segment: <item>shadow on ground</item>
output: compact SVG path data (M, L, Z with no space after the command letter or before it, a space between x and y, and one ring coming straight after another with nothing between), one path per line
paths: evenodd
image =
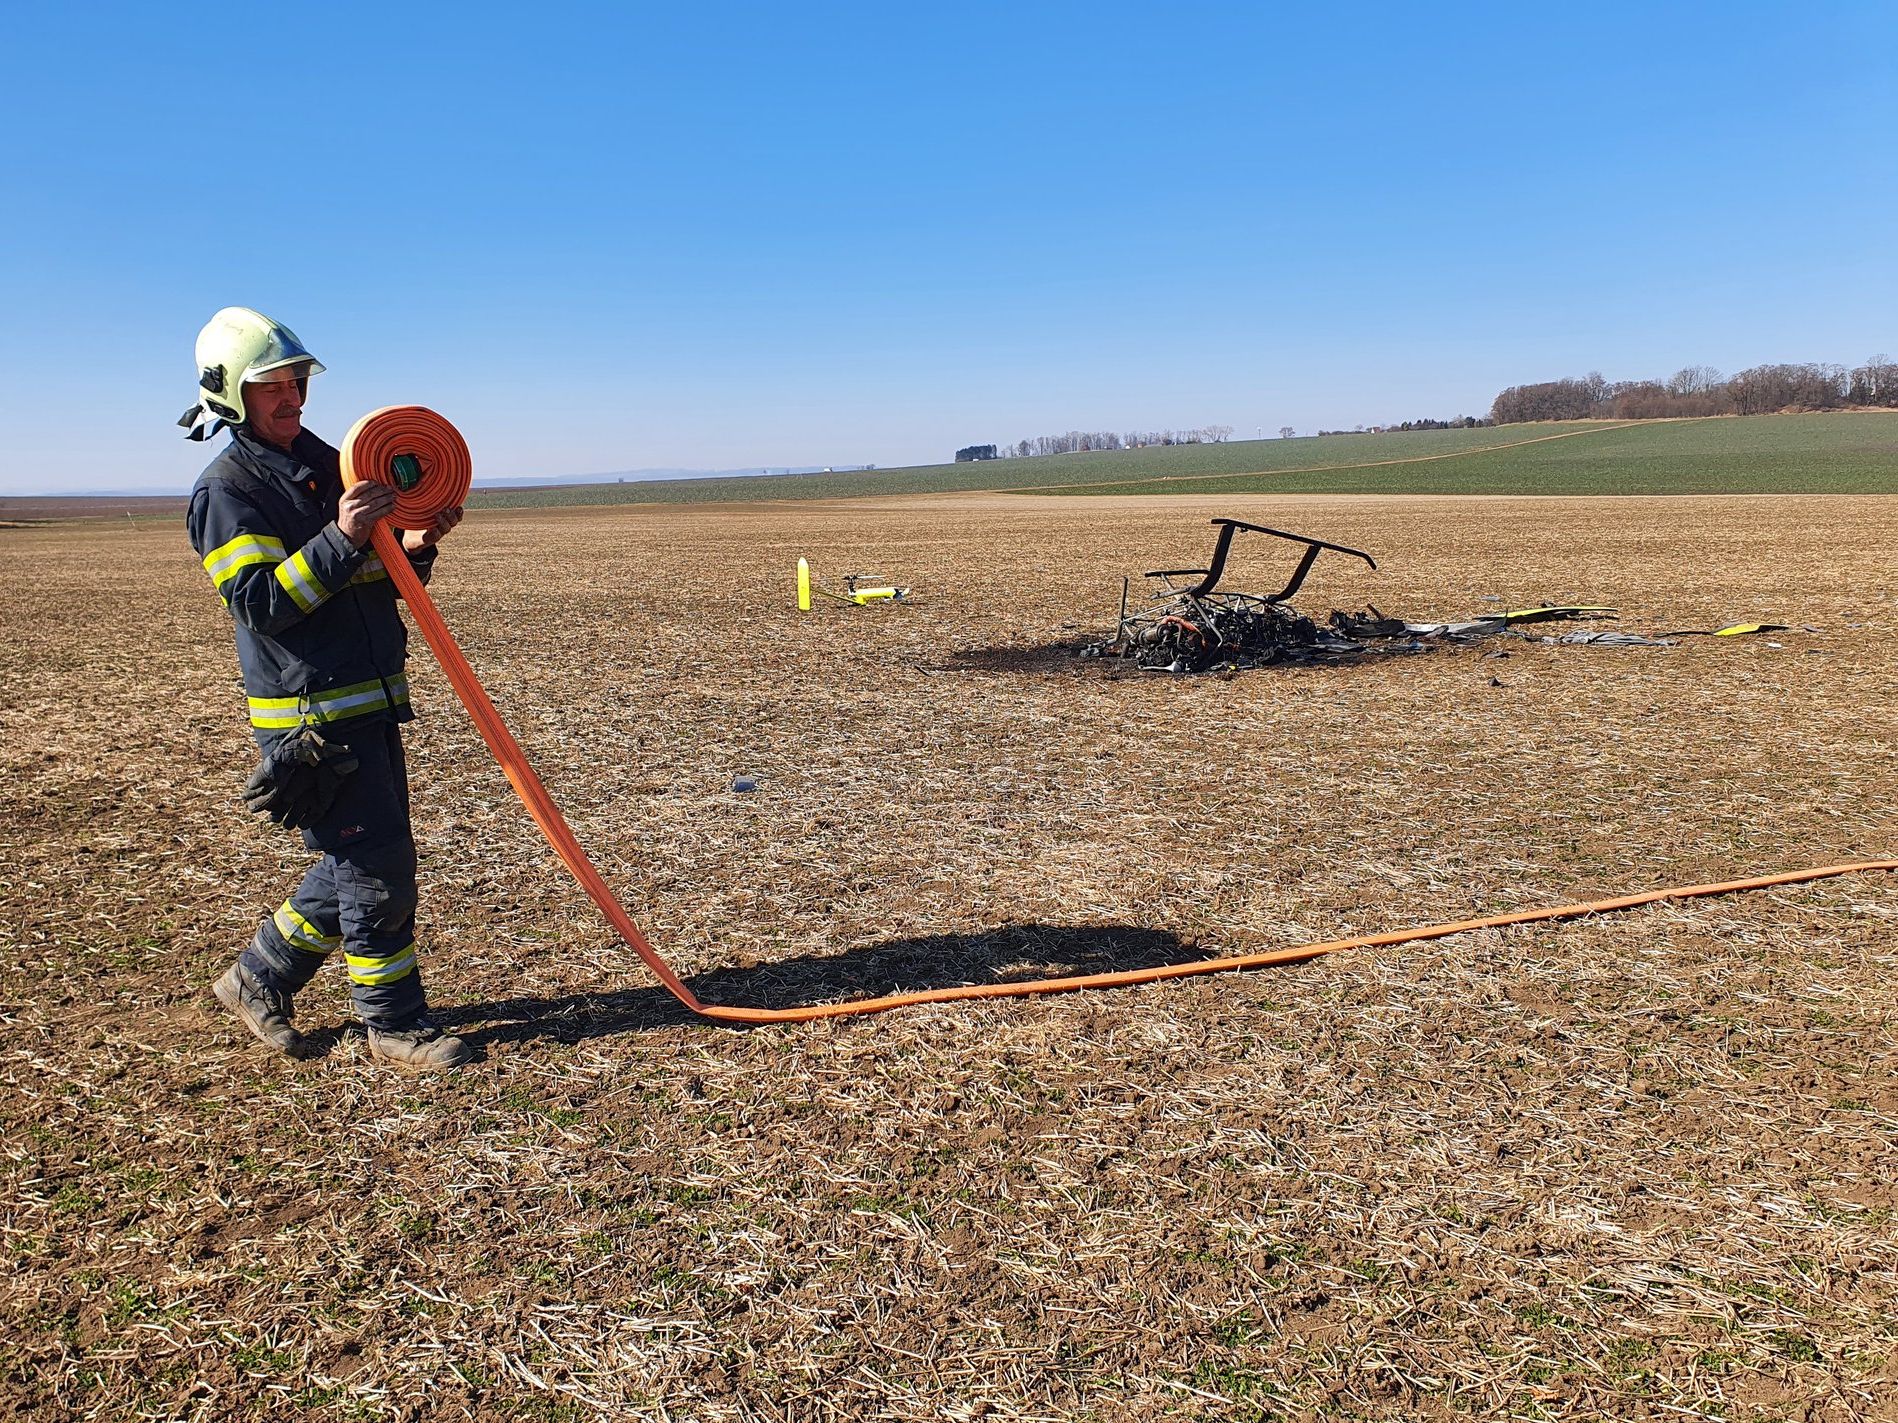
M1130 659L1117 656L1082 656L1082 642L1058 642L1031 646L1001 646L960 649L937 664L918 665L925 674L964 673L1059 675L1096 678L1107 681L1175 675L1161 668L1143 668ZM1326 669L1372 665L1389 656L1427 650L1419 644L1392 644L1383 646L1368 646L1355 653L1303 653L1294 651L1277 657L1235 654L1234 662L1211 665L1192 675L1232 676L1234 672L1268 669L1280 675L1296 672L1311 673Z
M1113 972L1203 960L1211 956L1169 932L1123 925L1083 926L1015 924L978 934L929 935L892 940L835 955L814 955L766 965L720 969L686 980L694 993L707 1004L775 1009L941 988ZM683 1007L661 986L614 992L500 1000L435 1011L433 1017L475 1044L543 1037L565 1042L704 1020Z
M1126 665L1118 659L1102 659L1081 656L1086 640L1071 640L1030 646L1001 646L958 649L936 664L919 668L926 673L971 672L1015 674L1028 673L1077 675L1089 674L1115 677L1125 674Z

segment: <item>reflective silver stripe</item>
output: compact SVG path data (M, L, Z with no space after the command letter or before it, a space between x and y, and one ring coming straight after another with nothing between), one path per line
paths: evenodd
M282 560L287 554L281 539L268 535L240 534L212 551L203 558L203 565L218 584L238 567L251 562L274 562Z
M219 587L244 567L254 565L274 566L281 562L279 558L254 548L247 548L230 553L209 571L215 582Z
M326 718L342 719L354 712L386 706L390 701L380 686L374 689L346 696L311 698L311 710Z
M367 682L304 697L248 698L252 725L260 729L288 729L307 721L318 723L337 721L383 709L409 705L410 698L406 674L397 674L387 679L387 693L382 682Z
M316 578L302 552L298 552L279 564L274 569L274 577L290 594L304 612L310 612L328 598L330 592Z

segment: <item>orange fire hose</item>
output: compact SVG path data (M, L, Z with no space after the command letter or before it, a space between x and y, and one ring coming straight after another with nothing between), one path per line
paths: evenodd
M471 460L462 436L443 417L421 406L377 409L356 423L341 446L344 485L368 479L398 487L396 511L374 529L373 544L466 710L548 843L615 929L678 1000L694 1013L726 1022L779 1023L864 1014L915 1004L1126 986L1176 978L1301 961L1351 948L1400 944L1440 938L1470 930L1580 917L1670 900L1724 894L1866 872L1898 870L1898 860L1878 860L1806 869L1732 881L1652 890L1624 896L1187 963L1025 982L993 983L894 994L875 998L780 1009L731 1007L702 1003L651 945L595 869L499 715L389 528L427 529L440 511L464 502L471 484Z

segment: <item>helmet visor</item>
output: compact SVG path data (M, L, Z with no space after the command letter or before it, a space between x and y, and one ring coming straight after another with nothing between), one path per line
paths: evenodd
M247 366L241 376L241 382L255 382L267 379L302 379L326 369L301 344L297 337L286 328L273 325L264 347Z

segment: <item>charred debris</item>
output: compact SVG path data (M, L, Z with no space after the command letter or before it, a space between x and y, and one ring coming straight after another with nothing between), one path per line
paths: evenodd
M1132 579L1123 579L1120 613L1112 640L1083 645L1081 657L1130 661L1141 669L1177 674L1416 653L1447 643L1470 643L1506 633L1546 642L1666 647L1667 640L1608 630L1577 629L1556 637L1518 632L1527 625L1615 619L1615 608L1545 605L1450 622L1412 622L1386 615L1374 607L1352 613L1333 610L1323 625L1290 605L1322 553L1359 559L1375 571L1375 559L1362 550L1230 518L1214 518L1218 533L1207 568L1150 570L1144 577L1158 584L1143 606L1131 608ZM1235 591L1219 587L1235 537L1241 533L1264 535L1302 546L1302 555L1285 586L1271 595Z

